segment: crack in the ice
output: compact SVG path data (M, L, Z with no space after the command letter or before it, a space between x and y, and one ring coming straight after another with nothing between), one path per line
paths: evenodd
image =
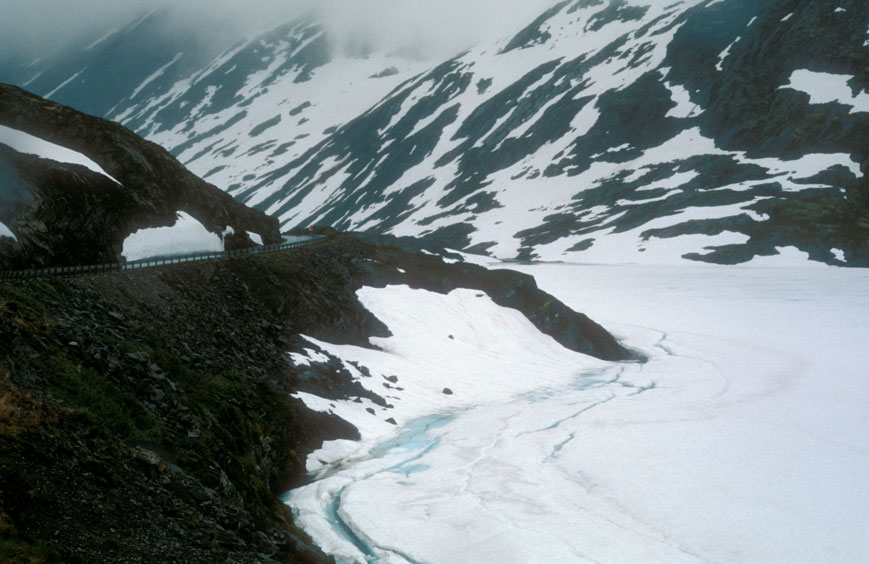
M548 428L530 432L538 432L556 428L564 422L577 417L582 414L592 409L610 401L611 401L617 397L614 393L610 392L611 396L590 405L571 416L558 421ZM572 441L576 435L576 430L570 433L567 439L553 446L553 448L546 460L551 460L557 458L560 452L566 444Z
M330 503L327 510L329 519L333 526L364 555L366 562L373 564L382 560L384 554L392 554L401 558L411 564L423 564L404 553L395 549L390 549L366 542L340 514L341 500L346 489L353 484L348 484L338 492Z
M617 396L609 389L610 397L596 401L572 414L557 420L548 426L523 432L516 435L517 438L521 436L552 430L557 428L565 422L575 418L595 407L612 400ZM615 384L619 384L628 387L634 387L628 385L622 384L620 380L626 368L621 367L616 375L610 380L601 383L599 387Z
M552 451L547 459L548 460L556 458L565 445L573 440L576 435L575 431L568 436L568 438L563 441L554 445Z
M517 434L516 437L553 430L559 427L564 423L578 417L584 413L616 398L617 396L614 392L610 391L610 397L596 401L574 413L566 417L559 419L547 426ZM608 385L616 384L624 388L634 389L636 391L627 397L633 397L648 391L655 389L657 384L653 381L644 386L640 386L620 381L625 372L625 368L621 367L613 379L608 381L601 383L600 387ZM566 439L554 445L550 454L546 460L557 458L561 450L576 437L576 431L572 431ZM661 341L666 340L666 334L663 335ZM667 354L674 354L670 352Z
M556 429L562 424L569 420L574 419L586 412L602 404L615 399L616 395L610 390L610 397L594 402L578 411L570 415L560 419L545 427L528 431L525 431L516 435L516 437L543 432Z
M667 356L676 356L675 352L670 348L663 344L669 337L669 333L661 331L661 336L658 342L653 345L654 347L659 349L663 351Z
M634 397L643 393L651 390L656 389L657 385L655 381L651 381L648 385L643 386L639 386L627 383L622 382L618 382L619 385L625 388L633 389L636 391L626 397Z
M368 563L379 562L391 554L405 560L410 564L422 564L397 549L379 546L341 516L342 501L345 493L352 485L368 480L380 474L403 471L407 468L406 477L415 471L417 467L411 466L440 445L440 437L434 437L424 442L407 457L394 464L362 476L336 492L326 508L328 518L338 534L347 540L358 549ZM408 435L412 438L417 436L426 437L429 430L454 419L454 415L445 415L426 423L422 429L402 434L396 438L372 449L371 456L382 457L390 453L397 447L408 442ZM588 411L620 397L610 388L608 397L594 401L579 410L544 427L520 433L516 437L557 429L566 422L577 418ZM626 369L621 366L615 376L608 380L589 383L587 379L583 379L583 389L596 389L614 385L637 390L629 396L639 395L656 387L655 381L643 386L639 386L620 381ZM553 446L547 461L557 459L564 447L576 438L578 431L574 430L563 440ZM663 343L669 338L667 333L662 333L660 340L654 346L670 356L675 356L674 352ZM486 451L494 447L498 440L497 436L469 466L480 460ZM470 484L466 482L464 490L470 494ZM599 375L606 371L602 370L593 375ZM465 478L470 478L470 471Z
M459 470L463 475L463 482L462 491L470 495L476 500L478 504L485 508L480 501L480 496L471 490L471 480L473 476L473 467L485 458L487 453L495 447L501 441L501 433L509 426L507 422L517 414L516 413L500 420L502 425L498 432L493 433L493 439L486 445L481 448L477 456L471 461L467 463ZM494 516L503 521L499 513L494 513Z

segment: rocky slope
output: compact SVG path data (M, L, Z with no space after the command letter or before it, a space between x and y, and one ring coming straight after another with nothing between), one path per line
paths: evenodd
M309 411L289 394L300 390L335 399L367 397L380 405L379 417L390 418L388 403L363 389L336 358L297 368L288 356L311 346L299 333L330 342L366 345L369 336L387 334L387 329L358 303L354 291L363 285L407 284L445 293L455 287L472 287L488 292L495 301L517 309L566 346L605 358L631 357L604 329L535 288L531 277L447 262L430 255L421 255L339 234L326 243L288 253L76 278L0 284L0 560L12 562L54 561L79 562L319 562L325 560L294 527L278 495L304 480L305 456L327 438L354 438L357 430L341 420Z
M193 170L226 188L239 199L279 217L284 227L319 222L346 229L437 238L444 244L510 258L612 262L677 262L685 259L730 264L786 252L841 266L869 265L869 192L866 177L869 134L867 4L856 0L797 1L693 0L654 2L647 0L576 0L560 2L513 36L425 66L374 51L356 59L339 56L323 27L306 22L282 26L196 65L191 48L159 35L161 48L148 61L150 76L123 78L125 86L98 104L111 116L164 145ZM37 63L26 69L1 71L70 103L89 104L86 94L108 78L102 44L68 55L64 66ZM108 39L113 49L139 44L156 15Z
M161 147L142 139L124 127L41 98L13 86L0 84L0 125L31 135L84 155L99 165L107 175L97 173L80 165L58 162L18 152L0 142L0 219L16 237L0 237L0 266L15 268L116 262L120 260L124 239L138 229L173 225L177 212L186 212L214 233L223 234L228 227L232 232L222 239L226 249L253 246L247 231L260 234L266 244L281 241L277 222L263 213L241 205L224 192L196 177Z

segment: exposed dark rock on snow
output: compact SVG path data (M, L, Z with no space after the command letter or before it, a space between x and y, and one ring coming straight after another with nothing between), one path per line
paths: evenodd
M243 206L224 192L196 177L161 147L142 139L122 126L40 98L16 87L0 84L0 123L84 154L120 182L120 186L104 176L77 165L62 164L18 153L0 144L0 177L5 182L0 197L0 220L14 232L18 240L0 239L0 266L12 267L87 264L119 261L124 239L139 228L173 225L178 211L186 211L212 232L219 233L232 226L234 233L225 237L226 249L253 246L245 231L261 234L266 244L280 242L277 221L263 213Z

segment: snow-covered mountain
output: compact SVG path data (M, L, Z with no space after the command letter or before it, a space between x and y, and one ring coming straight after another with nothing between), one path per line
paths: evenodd
M283 24L266 34L237 41L222 52L214 53L217 43L204 42L195 35L179 38L173 30L171 17L164 11L155 11L74 51L22 67L0 69L14 83L81 110L118 121L167 148L201 176L231 191L244 188L256 178L307 152L344 123L353 120L405 80L428 69L428 64L403 54L373 53L365 43L334 42L324 26L305 20Z
M144 64L111 71L152 32L160 17L158 12L65 59L64 65L41 63L11 73L28 88L119 121L167 148L192 170L244 202L279 217L285 228L316 223L357 230L428 237L442 244L506 258L609 262L673 262L685 259L735 264L778 253L841 265L869 265L869 153L869 5L858 0L786 1L723 0L633 1L572 0L558 3L520 32L497 43L478 46L436 65L363 45L337 44L323 26L308 22L287 23L211 58L192 40L155 42ZM95 102L83 95L109 80Z

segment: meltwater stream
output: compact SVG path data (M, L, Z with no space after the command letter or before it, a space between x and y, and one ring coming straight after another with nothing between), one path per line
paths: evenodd
M359 501L353 502L353 511L347 508L347 497L377 490L379 484L389 488L396 485L401 489L399 496L448 499L450 495L429 486L432 480L437 484L438 479L427 476L430 471L447 477L462 471L451 457L456 448L462 449L468 432L475 433L473 446L468 450L467 477L469 485L475 474L474 463L487 464L488 452L504 440L539 441L531 436L540 437L550 445L546 458L551 459L576 433L573 427L585 412L614 399L624 384L619 381L625 369L619 365L584 372L567 386L542 388L519 395L509 402L426 416L410 421L398 435L373 447L364 455L339 460L320 473L316 481L287 495L286 501L294 510L304 528L321 544L324 537L331 539L325 549L336 557L336 562L358 564L364 563L415 564L423 560L403 549L403 543L382 541L382 531L358 515ZM381 525L401 530L404 525L402 517L377 508L384 502L389 503L390 494L385 492L370 501ZM471 485L456 489L460 495L476 496ZM412 507L412 502L399 502Z
M347 489L357 482L364 481L383 473L392 473L407 476L428 470L430 466L416 462L438 446L441 437L430 435L431 431L454 421L455 414L436 414L419 418L408 423L399 435L372 448L365 461L365 469L349 483L329 489L328 497L323 504L323 516L334 534L364 555L365 562L406 562L410 564L416 564L415 560L395 549L388 549L378 546L362 532L355 530L342 514L342 498ZM343 470L340 464L325 472L316 483L307 487L314 487L319 483L326 483ZM284 499L292 505L292 491ZM345 560L340 556L336 556L339 563Z
M430 436L429 431L445 425L456 419L453 415L442 414L423 417L409 423L398 436L375 447L370 453L370 460L389 460L388 466L362 476L359 480L366 480L382 473L393 473L408 476L416 472L428 470L430 466L415 463L438 445L440 438ZM357 533L341 516L341 498L348 485L335 494L327 508L327 516L330 523L352 543L364 553L369 562L377 562L384 556L384 552L396 554L411 564L417 564L412 558L393 549L388 550L375 546L369 541L363 540L361 533ZM400 460L394 462L395 457Z

